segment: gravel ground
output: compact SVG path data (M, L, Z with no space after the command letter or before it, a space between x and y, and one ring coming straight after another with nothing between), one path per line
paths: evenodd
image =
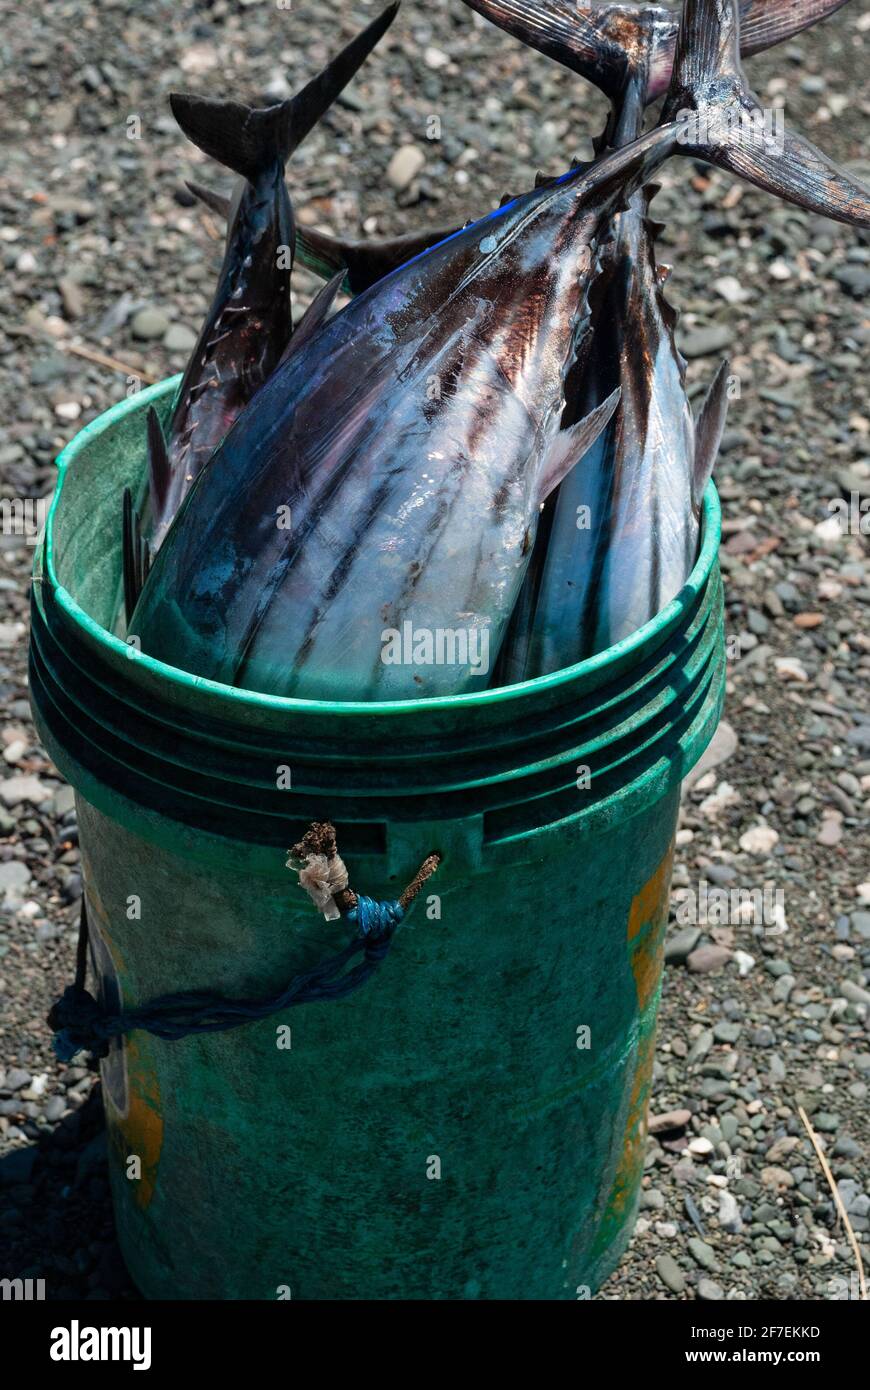
M717 472L725 519L724 565L730 664L726 724L684 800L642 1213L630 1251L600 1298L818 1300L846 1293L856 1264L797 1109L811 1117L870 1265L867 1076L870 1066L870 874L865 816L870 782L868 566L858 507L870 494L870 425L866 400L870 237L797 212L693 166L666 170L655 213L668 223L663 239L692 385L701 391L727 349L740 384ZM141 381L157 380L182 366L209 297L223 235L213 216L189 205L185 175L225 189L229 179L180 137L165 100L172 88L267 101L290 93L379 6L294 0L291 14L267 0L161 3L157 0L63 0L21 14L7 3L0 33L4 90L0 111L0 406L0 471L5 498L50 495L57 452L74 432ZM0 1208L1 1274L46 1277L49 1296L135 1297L113 1240L98 1097L90 1071L54 1061L43 1015L71 976L81 883L73 798L37 744L27 702L26 635L30 546L9 533L0 537L0 695L3 717L0 787ZM588 149L604 105L581 81L475 21L457 0L407 0L392 33L332 115L299 150L290 172L300 218L334 231L390 231L477 214ZM750 64L756 89L836 158L858 167L868 128L867 41L870 13L854 2L819 29ZM704 883L708 889L771 889L764 924L731 910L728 925L687 922ZM831 501L852 502L851 530L839 526ZM314 283L299 275L300 305ZM121 363L94 364L81 350Z

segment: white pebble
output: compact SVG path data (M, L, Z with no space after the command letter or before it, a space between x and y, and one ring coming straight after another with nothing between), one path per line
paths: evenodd
M768 855L779 840L779 834L774 828L762 823L752 827L739 837L739 846L745 853Z
M688 1146L689 1152L695 1155L702 1156L706 1156L710 1154L714 1151L714 1145L708 1138L701 1136L692 1139Z

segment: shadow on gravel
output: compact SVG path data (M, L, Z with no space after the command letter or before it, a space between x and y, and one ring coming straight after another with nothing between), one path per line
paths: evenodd
M101 1092L98 1083L82 1106L36 1143L7 1153L0 1161L0 1278L44 1279L46 1300L81 1299L99 1300L140 1298L127 1273L115 1236L106 1159L106 1137Z

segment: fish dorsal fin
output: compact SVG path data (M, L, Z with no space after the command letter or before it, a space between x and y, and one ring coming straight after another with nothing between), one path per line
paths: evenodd
M147 433L150 491L152 511L156 516L163 509L167 496L171 475L171 470L166 443L159 419L153 407L149 407L147 418Z
M231 198L190 180L185 180L186 186L192 195L222 218L228 221L231 205Z
M700 510L704 492L711 477L716 460L725 424L729 402L727 393L729 368L729 359L723 359L704 400L695 428L695 443L692 482L692 504L696 511Z
M560 430L547 453L538 482L537 501L541 505L585 454L611 419L621 397L621 388L617 388L601 404L575 424L565 429Z
M340 291L345 277L344 270L339 270L319 291L306 310L296 327L281 357L279 365L283 364L289 357L309 340L325 319L336 297Z

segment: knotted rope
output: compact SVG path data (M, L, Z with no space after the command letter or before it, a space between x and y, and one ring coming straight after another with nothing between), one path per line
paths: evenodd
M75 981L49 1011L48 1022L55 1034L54 1049L61 1060L69 1061L80 1050L90 1051L95 1058L107 1055L110 1040L138 1028L170 1042L194 1034L222 1031L266 1017L298 1004L341 999L361 986L385 959L395 933L416 895L440 863L440 854L430 854L399 898L383 903L355 893L348 887L347 872L337 850L334 826L316 822L290 853L287 865L296 868L301 883L328 921L343 915L358 928L356 936L340 952L308 970L295 975L279 993L257 999L227 999L207 991L186 991L164 995L138 1008L112 1013L86 989L88 922L84 895L82 899Z

